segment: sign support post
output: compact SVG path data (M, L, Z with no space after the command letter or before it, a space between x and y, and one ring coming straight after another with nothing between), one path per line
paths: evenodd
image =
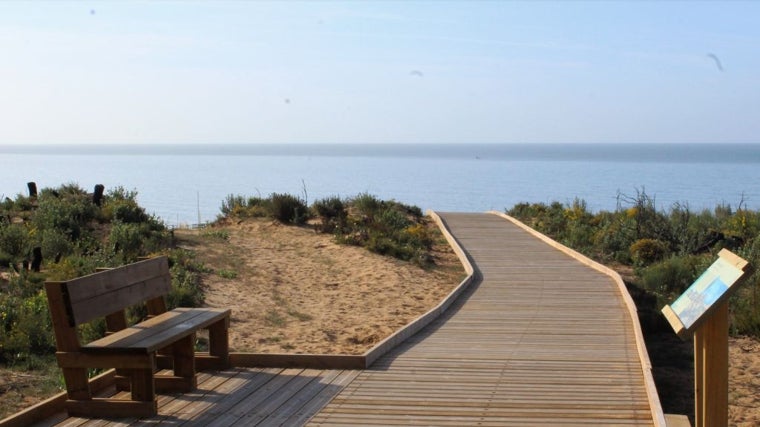
M724 427L728 425L728 339L729 317L728 304L730 295L737 289L741 279L748 268L748 262L724 248L719 254L719 258L671 305L666 305L662 311L678 336L684 340L693 335L694 345L695 410L695 427Z
M695 375L695 421L696 427L706 427L710 426L721 427L727 426L728 416L728 302L723 302L703 325L694 333Z

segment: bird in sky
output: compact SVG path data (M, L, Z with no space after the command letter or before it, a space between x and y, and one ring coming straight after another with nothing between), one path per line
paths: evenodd
M423 77L424 75L421 71L417 70L413 70L410 72L410 76L411 75L419 77Z
M713 53L708 53L707 56L713 59L718 69L722 72L724 71L722 64L719 58Z

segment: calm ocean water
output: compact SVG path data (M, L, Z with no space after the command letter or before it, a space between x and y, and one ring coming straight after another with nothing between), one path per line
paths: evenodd
M620 194L634 195L643 188L663 210L675 203L687 203L693 210L711 209L720 204L736 206L742 199L750 209L760 209L760 144L680 144L660 145L638 144L569 144L345 145L298 145L212 145L112 146L108 147L62 146L38 147L0 146L0 197L15 197L16 193L26 194L27 181L35 181L40 189L74 182L89 191L98 183L110 188L120 186L137 191L140 204L172 225L212 221L217 217L222 202L228 194L259 195L266 196L274 192L307 196L309 203L319 198L336 195L346 197L368 192L377 196L440 211L470 211L503 210L519 202L572 202L576 197L585 200L592 211L617 209Z

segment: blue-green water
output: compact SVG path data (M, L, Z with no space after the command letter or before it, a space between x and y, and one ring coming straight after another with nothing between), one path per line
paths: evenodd
M196 223L214 220L227 194L266 195L274 192L300 195L310 201L332 195L348 197L364 192L430 209L445 211L469 211L502 210L520 202L572 202L575 198L584 199L591 210L612 210L625 205L625 195L632 196L643 189L665 210L675 203L684 203L694 210L711 209L720 204L730 204L735 207L742 201L751 209L760 209L760 144L507 144L327 145L311 144L289 145L209 145L103 146L61 146L39 147L0 146L0 196L9 197L26 193L26 182L35 181L40 188L75 182L88 190L100 183L109 188L120 186L138 191L140 203L169 224Z

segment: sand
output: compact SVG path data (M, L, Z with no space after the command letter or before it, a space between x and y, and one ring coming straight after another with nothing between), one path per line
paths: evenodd
M458 260L443 239L435 247L434 258L440 268L425 270L418 266L371 253L362 248L336 244L332 236L315 233L311 228L288 226L266 220L248 220L238 223L231 222L202 231L186 231L178 234L182 244L191 246L213 271L203 275L207 305L214 307L228 307L232 309L230 345L233 351L267 353L360 354L439 303L466 276ZM228 240L221 239L219 235L229 235Z

